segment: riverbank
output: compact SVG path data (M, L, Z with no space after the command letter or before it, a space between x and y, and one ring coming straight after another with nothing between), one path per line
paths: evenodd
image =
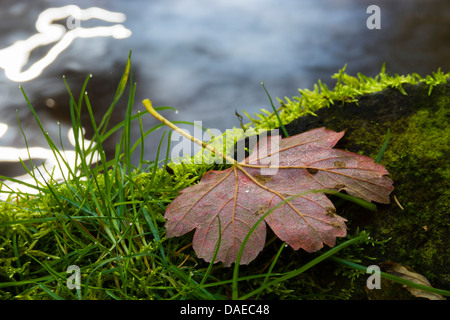
M327 247L313 254L286 248L282 242L269 236L265 249L252 264L239 267L238 274L231 268L206 263L196 257L191 247L192 233L182 237L167 239L164 226L164 209L177 195L179 191L197 182L208 170L225 168L227 164L174 164L168 154L157 153L154 159L141 159L137 167L130 165L133 153L144 154L145 142L160 125L149 128L142 127L142 117L150 117L146 112L133 113L135 85L131 73L131 64L129 60L114 99L100 124L91 117L95 133L91 144L76 138L77 168L69 168L63 182L48 179L36 186L36 194L14 193L4 202L0 202L0 299L229 299L233 295L254 299L365 299L373 297L365 287L368 275L354 264L365 267L396 258L399 264L407 264L428 278L433 287L450 290L446 266L448 262L448 185L448 131L443 125L448 123L449 95L448 74L439 71L424 78L414 74L390 76L383 68L378 76L371 79L360 74L355 77L345 74L345 67L332 77L338 82L332 90L320 82L311 90L300 90L300 96L279 101L277 112L265 111L249 116L249 122L233 130L235 141L259 130L269 130L281 126L277 114L289 130L300 131L321 121L328 127L347 127L347 133L342 148L376 158L386 141L388 142L381 161L392 175L396 189L390 205L377 205L378 212L366 212L357 206L335 200L339 214L349 220L349 233L332 249ZM83 107L90 115L92 108L88 97L82 89L80 97L71 96L71 110L75 138L81 129L79 121ZM117 102L128 93L128 106L125 119L111 129L106 126ZM389 107L394 99L406 99L413 97L417 106L411 114L403 113L401 107L410 105L413 101L401 100L398 116L401 126L389 117ZM101 143L115 132L122 132L113 159L105 159ZM368 120L368 114L357 114L363 104L368 106L368 113L379 115L380 106L387 107L381 118ZM139 141L131 141L131 126L140 126L141 134ZM414 88L419 88L423 99L416 99ZM353 108L338 119L339 110ZM159 145L167 143L169 131ZM64 158L60 157L59 166L65 166ZM385 139L389 128L392 139ZM307 117L307 124L299 124ZM162 112L167 108L154 108Z

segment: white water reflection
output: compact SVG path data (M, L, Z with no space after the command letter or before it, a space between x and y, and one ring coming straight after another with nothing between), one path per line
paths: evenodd
M0 123L0 138L5 134L8 128L8 125L3 123Z
M8 47L0 50L0 68L4 69L7 79L18 82L25 82L36 78L77 38L112 37L116 39L124 39L130 37L132 32L121 24L126 20L125 14L106 10L96 7L81 9L75 5L68 5L63 7L46 9L40 13L35 25L37 33L24 40L18 40ZM69 174L69 168L75 168L80 159L73 150L60 151L61 157L49 148L39 147L20 148L9 146L0 146L0 163L19 164L21 160L25 161L31 159L33 165L41 164L33 168L33 174L40 182L36 181L30 174L24 174L13 178L22 181L26 184L7 181L0 183L0 190L6 192L17 191L35 194L38 191L34 188L28 187L24 184L36 185L38 183L43 184L51 179L60 182L66 180ZM39 47L50 45L54 44L43 57L30 65L25 71L24 69L29 63L31 52ZM81 27L81 21L96 19L117 24L109 26ZM8 124L0 123L0 139L8 132ZM75 145L72 128L68 133L68 140L73 148ZM45 102L49 108L53 107L54 102L50 98ZM0 199L5 200L10 193L0 193ZM94 163L98 158L98 154L93 154ZM65 25L56 22L65 19ZM85 145L90 145L90 141L85 139ZM63 163L62 158L67 163Z
M60 156L50 149L39 147L22 148L8 147L0 147L0 162L19 162L20 159L25 161L31 158L33 163L36 167L32 169L33 176L27 173L13 178L24 183L18 183L11 181L0 182L0 196L0 200L6 200L11 192L18 192L32 194L36 194L38 190L25 184L34 186L45 185L45 181L53 181L62 182L69 178L69 167L72 171L78 165L80 165L80 157L74 150L60 150ZM99 155L97 151L86 155L88 157L87 162L96 163L99 159ZM68 139L72 147L75 147L75 139L73 129L70 129L68 133ZM84 146L91 146L91 150L96 144L86 139L84 139ZM37 167L36 162L42 161L41 159L45 160ZM83 138L80 134L78 138L80 142ZM1 122L0 124L0 138L1 136Z
M75 5L69 5L58 8L50 8L42 12L39 16L36 22L36 27L37 33L25 40L16 41L13 45L0 50L0 67L5 70L5 75L11 80L18 82L22 82L32 80L41 74L43 70L51 64L58 56L62 52L77 38L112 37L119 39L127 38L131 36L131 31L120 24L104 27L105 26L85 28L81 27L81 21L93 19L97 19L109 22L121 23L125 21L126 17L123 13L109 11L96 7L89 8L84 10ZM38 47L47 45L55 43L46 55L25 70L22 69L28 62L31 52ZM56 20L67 19L66 24L67 28L60 24L52 24Z

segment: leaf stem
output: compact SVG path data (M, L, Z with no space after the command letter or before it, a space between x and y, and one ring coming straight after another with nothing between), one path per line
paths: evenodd
M384 143L380 151L375 160L376 163L378 163L380 162L382 157L384 153L387 148L390 137L391 135L389 127L388 129Z
M143 100L143 104L150 114L163 123L179 133L193 142L199 145L208 150L214 154L222 157L227 163L234 164L236 163L236 160L228 156L221 153L211 146L187 133L168 120L162 116L152 107L152 102L148 99Z

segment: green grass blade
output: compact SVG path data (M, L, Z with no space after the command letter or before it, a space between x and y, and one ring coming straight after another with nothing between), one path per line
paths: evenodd
M150 216L148 212L145 208L146 207L142 207L142 211L145 218L148 224L154 238L158 244L160 255L161 253L161 259L165 266L168 267L169 265L166 258L163 246L160 244L161 240L159 233L156 227L156 223Z
M275 107L273 103L272 99L265 86L263 82L261 82L262 85L266 93L269 98L271 105L276 116L280 126L282 129L285 138L289 137L289 135Z
M49 296L56 300L66 300L52 291L47 287L44 284L40 283L39 286L42 290L46 292Z
M264 286L267 282L272 273L272 271L281 254L281 253L286 246L286 243L283 242L280 247L268 270L267 274L263 281L262 286ZM255 300L259 300L260 294L263 292L261 291L260 291L257 296Z
M380 162L382 157L384 154L385 150L386 150L390 139L391 133L389 127L388 129L384 143L377 156L375 160L375 162L379 163Z
M218 236L218 240L215 251L207 269L200 283L200 287L204 287L203 286L209 275L211 271L218 253L219 251L221 240L221 221L219 215L218 217L218 231L219 229Z

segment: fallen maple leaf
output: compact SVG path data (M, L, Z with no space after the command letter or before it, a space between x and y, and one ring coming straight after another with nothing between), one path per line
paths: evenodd
M250 236L241 256L240 264L247 264L253 260L264 247L267 223L276 235L296 250L302 248L308 252L313 252L322 248L324 243L331 247L335 245L336 237L344 237L346 233L345 219L337 215L333 204L324 193L307 191L326 189L344 190L350 195L369 201L389 203L389 195L393 188L393 181L387 177L387 170L371 158L338 149L332 149L345 132L338 133L324 128L319 128L284 139L279 136L264 137L260 140L249 157L238 163L234 162L230 168L222 171L209 171L201 179L199 183L180 191L180 195L169 204L165 212L167 238L181 236L196 228L192 243L197 256L211 262L217 248L219 235L221 240L215 262L222 261L225 266L230 266L236 259L242 243L249 232L263 214L278 205L255 229ZM144 100L144 106L156 117L176 130L176 126L167 121L154 111L149 100ZM189 136L190 139L207 147L205 144Z

